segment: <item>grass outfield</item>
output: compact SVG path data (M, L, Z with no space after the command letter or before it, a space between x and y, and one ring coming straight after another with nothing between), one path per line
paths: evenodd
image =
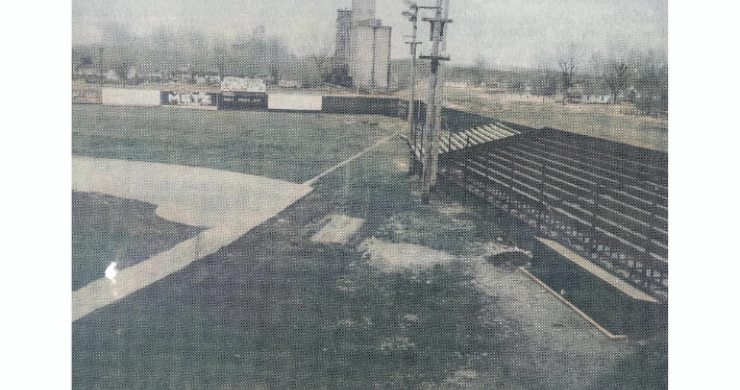
M242 111L218 111L210 112L160 107L121 107L97 105L72 105L72 149L74 155L186 165L226 170L301 183L359 152L379 139L406 128L401 120L380 116L361 116L308 113L285 113Z

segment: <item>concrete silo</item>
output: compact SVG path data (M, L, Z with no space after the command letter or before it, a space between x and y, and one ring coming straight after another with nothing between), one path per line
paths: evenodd
M355 87L374 88L386 88L388 85L388 73L389 67L391 28L387 26L382 26L378 23L373 24L369 23L353 26L353 39L355 43L350 62L350 74L353 79L353 83Z
M351 14L351 26L348 62L349 68L349 74L352 78L353 87L373 89L377 88L384 88L388 86L390 56L391 28L387 26L382 26L381 21L375 18L375 0L353 0Z

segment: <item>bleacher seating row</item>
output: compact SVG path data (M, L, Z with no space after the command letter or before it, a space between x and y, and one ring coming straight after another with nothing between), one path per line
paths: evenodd
M519 131L511 128L500 122L491 122L491 123L474 127L463 131L455 132L444 132L439 136L440 152L443 153L460 150L464 148L502 139L508 137L522 133Z
M528 131L527 128L517 129L499 121L492 120L471 127L454 129L450 126L436 135L439 155L457 151L467 148L510 137ZM416 130L417 133L414 139L408 141L417 159L421 160L423 144L422 138L423 134L422 126L418 126Z

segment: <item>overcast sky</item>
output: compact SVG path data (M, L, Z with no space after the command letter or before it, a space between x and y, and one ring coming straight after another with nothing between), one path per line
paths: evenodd
M449 16L454 21L449 31L447 51L455 64L471 63L480 55L491 64L501 66L534 66L542 59L554 56L557 51L574 41L583 52L619 47L668 50L668 0L450 0ZM258 25L265 25L267 35L279 36L298 55L310 54L317 42L325 41L333 45L337 12L338 8L350 8L351 0L99 0L72 0L72 44L99 43L103 38L106 25L117 24L131 30L135 35L143 36L159 28L166 28L175 31L198 30L209 36L223 35L229 38L247 35ZM408 57L408 45L404 45L412 25L400 13L406 9L402 0L377 0L377 17L392 28L392 58ZM427 39L427 23L420 23L420 37ZM434 5L434 0L418 0L419 5Z

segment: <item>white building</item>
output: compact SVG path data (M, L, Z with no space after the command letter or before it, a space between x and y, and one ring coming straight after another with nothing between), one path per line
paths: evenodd
M224 77L221 83L221 88L222 92L266 92L266 85L264 80L260 79L256 79L232 77Z

